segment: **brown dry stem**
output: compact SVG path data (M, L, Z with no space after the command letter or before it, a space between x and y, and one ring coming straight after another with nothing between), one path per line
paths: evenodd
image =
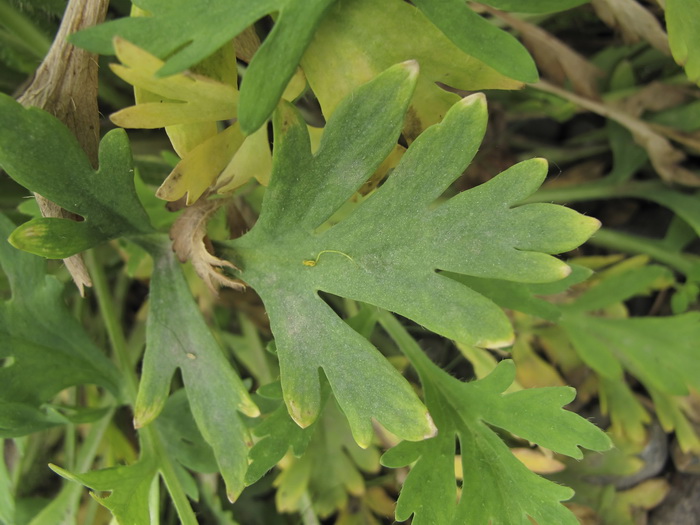
M70 0L55 39L47 55L35 73L33 80L18 100L25 106L33 106L41 108L55 116L65 124L75 136L95 168L97 166L99 141L99 115L97 102L98 66L95 55L75 47L67 42L67 36L84 28L98 24L104 20L109 0ZM84 295L84 287L93 285L82 257L78 254L63 260L81 294ZM74 216L40 195L35 194L42 216L49 217L75 218Z

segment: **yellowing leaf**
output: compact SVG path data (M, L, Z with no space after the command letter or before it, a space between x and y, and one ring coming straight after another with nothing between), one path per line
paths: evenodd
M550 456L545 455L541 450L528 448L515 448L510 450L515 457L523 463L529 470L538 474L551 474L562 470L566 467L563 463Z
M187 205L194 203L216 179L228 165L245 139L237 123L196 146L177 165L159 188L156 193L159 198L169 201L175 201L186 195Z
M532 347L531 342L525 335L517 338L512 350L513 358L517 366L517 371L516 375L518 382L526 388L531 388L555 386L564 386L566 384L553 366L539 356Z
M133 86L157 95L158 100L144 103L121 110L111 116L112 121L119 126L130 128L157 128L179 124L202 122L212 122L233 118L236 114L238 93L235 87L211 79L207 77L186 72L163 78L157 77L156 73L165 63L149 53L122 39L116 38L114 44L117 56L124 65L114 64L110 66L115 74Z
M263 127L246 138L238 150L219 176L217 180L218 194L228 193L241 186L252 178L257 179L263 186L268 184L272 168L272 158L268 140L267 128Z
M464 53L442 33L416 8L401 0L358 0L353 2L340 2L330 8L318 29L302 60L302 66L312 89L319 99L324 115L328 118L340 101L354 89L373 78L393 64L414 59L420 64L421 72L404 130L407 140L412 140L424 129L440 120L459 97L437 86L436 81L464 90L497 89L517 89L523 84L504 76L477 59Z

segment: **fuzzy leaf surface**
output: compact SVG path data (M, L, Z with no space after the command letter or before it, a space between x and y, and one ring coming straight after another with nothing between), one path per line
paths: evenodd
M15 225L4 216L0 215L0 264L11 285L12 299L0 304L0 359L5 363L0 369L0 436L9 437L23 435L67 421L54 411L47 410L46 403L62 390L75 385L96 384L105 387L115 395L119 394L120 376L112 364L90 339L77 321L68 311L62 298L62 285L54 278L45 274L45 261L33 255L18 251L5 240Z
M426 402L438 428L438 437L419 443L403 442L383 455L382 464L392 467L404 466L417 460L404 483L397 505L396 518L402 522L414 514L413 523L417 525L437 523L455 525L465 523L501 525L531 524L530 517L539 523L577 524L575 516L560 503L573 495L573 491L536 475L520 462L491 427L502 429L552 450L578 459L583 456L578 446L594 450L606 450L612 445L605 433L575 413L561 409L574 399L575 391L567 386L530 389L504 394L515 378L515 367L512 361L503 361L485 378L466 384L450 376L430 361L417 344L394 317L385 312L380 317L380 322L418 370L425 392ZM462 458L463 480L461 498L457 503L454 469L455 437L459 439Z
M212 448L231 499L235 499L243 488L243 480L247 466L248 436L246 428L237 413L242 412L253 418L260 413L251 400L241 380L225 357L194 302L179 265L171 251L168 239L159 237L145 245L154 259L154 268L150 288L150 308L147 325L147 345L143 363L141 382L134 410L136 427L144 426L157 417L167 401L173 374L179 368L182 376L193 417L204 439Z
M132 158L127 136L123 130L114 130L106 134L100 143L99 156L99 169L95 171L74 136L58 119L38 108L25 108L8 96L0 94L0 166L17 182L30 190L38 193L66 209L85 218L81 223L66 219L34 219L22 225L12 234L11 243L19 248L49 258L65 258L105 241L126 235L144 234L152 231L148 216L139 201L134 187Z
M429 21L420 10L400 0L354 0L349 2L339 2L331 7L320 25L302 60L302 66L312 89L318 98L324 114L327 119L345 96L395 63L416 59L420 64L421 72L405 125L404 134L410 142L424 129L440 120L459 97L439 87L436 81L462 90L501 89L518 89L522 83L496 71L491 65L467 54Z
M570 267L550 255L577 247L597 228L598 222L556 205L515 205L537 189L546 175L546 163L538 159L521 163L485 184L434 207L437 199L468 165L480 144L486 125L486 107L482 96L472 96L456 104L441 123L427 130L411 145L389 179L345 219L320 233L315 231L357 190L395 146L417 75L415 63L398 64L356 91L341 104L327 124L319 150L312 156L305 123L293 107L283 103L274 117L275 147L272 178L258 222L248 234L226 244L241 271L241 278L255 288L265 303L277 345L285 401L293 418L304 427L316 420L320 407L319 367L323 370L358 442L367 445L372 434L370 418L374 418L403 438L417 440L431 434L430 420L409 386L376 349L344 323L317 294L321 291L383 307L408 317L442 335L471 344L503 347L512 341L512 328L502 311L488 299L435 271L444 270L481 277L528 282L551 282L567 276Z
M303 52L312 37L315 27L333 0L260 0L252 3L245 0L210 0L194 3L187 0L139 0L134 4L152 14L147 17L123 18L81 31L70 39L76 45L101 54L113 54L112 41L115 36L120 36L159 57L167 59L157 73L163 77L181 72L206 58L258 20L274 12L278 13L275 26L251 61L241 87L239 113L240 126L247 135L260 127L273 111L287 84L293 75Z

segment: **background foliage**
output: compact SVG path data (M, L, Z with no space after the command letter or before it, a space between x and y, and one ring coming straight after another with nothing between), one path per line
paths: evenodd
M697 501L700 409L698 207L700 128L700 0L493 0L477 3L460 0L242 0L110 2L105 22L53 40L61 22L64 29L78 20L62 0L0 0L0 281L0 432L5 452L0 467L0 522L8 525L72 523L371 524L409 520L418 524L693 523ZM90 51L65 61L99 61L99 112L76 102L89 88L57 73L47 81L41 71L63 71L53 53L69 44ZM66 210L48 214L42 197ZM36 90L60 94L40 101Z

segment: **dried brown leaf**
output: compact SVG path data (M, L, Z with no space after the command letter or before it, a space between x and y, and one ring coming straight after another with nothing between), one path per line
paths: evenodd
M633 116L637 117L642 116L644 112L649 111L656 112L675 107L688 101L689 97L687 89L682 86L671 85L660 82L653 81L640 89L630 96L625 98L616 104L618 107Z
M597 81L603 76L603 72L584 57L572 49L550 33L539 27L507 13L485 6L485 10L500 18L519 32L523 43L532 54L543 76L559 85L563 85L569 80L575 92L590 98L598 98Z
M634 43L644 40L648 42L654 47L667 55L671 55L668 37L658 19L650 12L635 0L591 0L592 6L602 21L610 27L620 31L625 42Z
M242 281L228 277L218 270L225 267L237 269L233 264L228 261L220 259L212 254L207 247L206 236L206 230L207 222L223 203L223 200L212 201L200 200L194 205L185 209L172 226L170 234L173 244L173 249L181 262L190 261L196 272L212 292L216 293L219 287L229 287L236 290L242 290L246 287Z
M249 63L257 50L261 44L260 38L255 31L254 27L250 26L234 38L234 45L236 56L244 62Z

